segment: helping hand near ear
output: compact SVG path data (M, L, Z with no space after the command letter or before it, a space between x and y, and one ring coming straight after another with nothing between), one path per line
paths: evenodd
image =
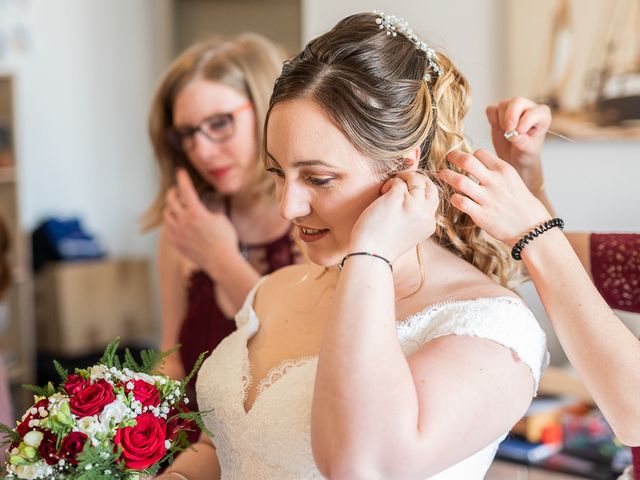
M506 162L484 150L478 150L473 155L459 150L455 150L447 156L448 161L462 170L464 175L449 168L439 172L439 178L453 187L458 192L450 197L451 204L471 217L475 223L493 237L504 242L511 247L526 233L534 227L552 218L544 206L528 189L514 168ZM472 175L477 182L465 174Z

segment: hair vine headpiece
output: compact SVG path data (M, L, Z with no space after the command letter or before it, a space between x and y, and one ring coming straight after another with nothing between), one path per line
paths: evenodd
M388 36L397 36L397 32L401 34L411 41L419 50L425 52L430 69L439 77L442 72L436 61L437 57L435 50L427 44L419 39L409 26L407 22L401 17L397 17L392 15L388 15L378 9L372 12L378 17L376 21L380 29L386 29ZM429 73L425 73L424 80L429 81L430 77Z

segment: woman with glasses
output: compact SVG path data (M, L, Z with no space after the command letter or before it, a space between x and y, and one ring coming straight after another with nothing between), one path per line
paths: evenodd
M232 319L245 297L261 276L293 262L295 257L289 222L280 217L273 190L273 181L264 170L259 155L264 119L273 85L285 57L282 51L264 38L254 34L244 34L231 39L215 39L192 46L173 62L160 82L152 104L149 123L150 136L161 173L158 195L143 219L145 230L161 226L158 249L162 312L162 349L168 349L181 343L180 351L170 356L165 363L165 373L179 379L190 371L201 352L212 351L221 340L236 328Z

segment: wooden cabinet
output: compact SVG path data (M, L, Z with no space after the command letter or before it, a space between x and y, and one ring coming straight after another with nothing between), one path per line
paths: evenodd
M38 334L38 350L61 359L99 353L116 337L120 337L122 345L148 345L154 332L151 307L148 260L141 258L120 258L99 260L49 263L35 277L35 315Z
M0 354L8 372L18 412L27 406L31 395L20 388L21 384L35 382L35 333L33 307L33 287L30 260L29 236L21 228L19 217L19 186L18 181L19 159L14 148L15 128L14 95L16 86L14 76L0 73L0 213L9 230L11 238L11 248L9 254L9 261L12 268L13 281L3 301L4 327L0 333Z

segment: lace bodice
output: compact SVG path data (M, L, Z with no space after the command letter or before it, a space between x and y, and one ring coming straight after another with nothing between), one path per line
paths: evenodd
M222 341L202 366L198 376L197 392L200 409L213 411L205 416L205 424L212 433L224 480L272 479L287 480L322 479L314 463L311 448L310 413L318 357L308 357L286 361L275 367L258 383L258 394L250 410L246 413L244 404L249 388L254 382L250 373L247 342L261 326L252 306L258 284L249 294L245 303L236 318L238 329ZM536 389L541 373L549 362L545 336L531 313L521 301L508 297L496 297L436 304L398 323L397 329L398 337L405 355L411 355L425 343L435 338L450 334L475 336L490 339L513 350L531 370ZM457 479L482 479L494 456L498 443L505 437L506 432L484 449L433 477L438 480Z

